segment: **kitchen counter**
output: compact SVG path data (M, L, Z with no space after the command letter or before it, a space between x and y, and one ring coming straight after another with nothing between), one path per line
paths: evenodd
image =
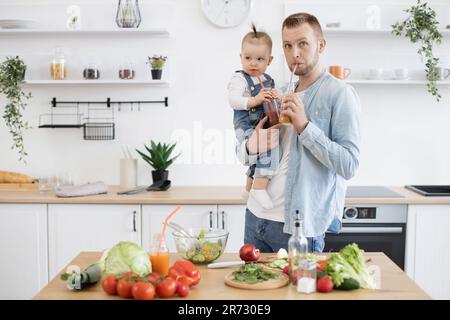
M145 192L133 195L117 195L117 192L126 190L115 186L110 186L108 194L97 195L84 197L64 198L58 198L52 193L40 193L37 189L29 190L24 188L8 189L0 189L0 203L47 203L88 204L214 204L243 205L246 203L242 195L245 187L233 186L174 186L167 191L159 192ZM346 197L345 205L360 204L450 204L450 197L426 197L418 194L403 187L389 187L389 189L403 196L403 198L383 197Z
M202 279L200 283L192 289L187 298L181 299L204 300L247 300L251 299L260 300L267 299L271 300L278 299L284 300L339 299L363 299L430 299L430 297L421 289L399 268L383 253L366 253L366 258L370 259L369 265L376 265L380 267L381 281L381 289L377 290L362 289L351 291L343 291L335 290L328 294L318 293L307 295L298 293L292 285L282 288L267 290L246 290L233 288L224 284L224 276L232 271L232 268L218 269L209 269L205 266L199 266ZM103 292L100 281L93 286L80 291L73 292L67 289L64 282L59 279L60 273L42 290L33 298L37 300L70 300L74 299L93 300L101 300L122 299L116 296L110 296ZM81 252L69 265L78 265L83 269L98 260L101 256L101 252ZM237 254L225 253L218 261L227 261L239 259ZM178 259L177 255L171 254L171 263ZM268 254L262 254L263 257Z

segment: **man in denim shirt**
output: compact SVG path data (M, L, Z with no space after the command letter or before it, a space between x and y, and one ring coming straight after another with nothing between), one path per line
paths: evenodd
M346 181L354 176L359 164L360 128L360 101L353 87L329 74L319 62L320 55L324 52L326 45L319 22L314 16L306 13L298 13L287 17L283 23L282 32L283 47L286 60L290 70L296 69L295 73L300 77L294 93L285 97L281 114L289 116L293 126L283 126L279 132L279 140L277 130L262 128L266 119L261 120L251 137L237 146L237 156L245 166L255 163L258 153L266 152L281 144L282 155L278 171L269 183L267 189L274 202L274 209L265 210L260 204L251 199L247 203L245 230L245 242L253 244L263 252L275 252L282 248L287 248L287 242L293 230L293 215L297 209L304 218L304 233L308 239L309 251L320 252L324 249L324 236L326 231L340 232L346 189Z

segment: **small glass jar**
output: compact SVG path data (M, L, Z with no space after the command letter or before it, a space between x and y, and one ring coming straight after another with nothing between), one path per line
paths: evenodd
M161 233L158 233L153 236L153 238L150 250L150 259L152 267L152 271L157 273L163 276L167 276L168 275L170 260L169 251L166 245L165 240Z
M100 78L100 72L97 63L94 61L90 61L85 67L83 71L83 78L89 80L95 80Z
M316 292L316 284L317 278L316 269L316 262L312 260L304 259L300 261L299 266L297 270L297 292L304 293L308 294Z
M65 56L63 51L61 47L57 47L55 50L50 67L50 75L52 80L63 80L67 78L67 68Z
M135 75L135 73L132 60L130 59L132 58L127 57L122 64L119 69L119 78L123 80L129 80L134 79Z

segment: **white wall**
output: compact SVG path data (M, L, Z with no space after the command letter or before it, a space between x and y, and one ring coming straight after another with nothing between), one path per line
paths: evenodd
M119 184L119 161L122 144L140 148L148 140L168 141L183 132L191 134L191 149L184 151L184 158L170 168L171 179L175 185L243 185L245 169L234 158L232 123L232 112L226 102L226 86L232 71L239 69L239 51L241 38L249 29L249 22L254 21L273 36L275 59L268 72L281 82L285 77L279 27L285 15L284 0L255 0L251 16L247 22L236 28L220 29L213 26L202 15L199 0L149 1L142 6L143 27L168 26L171 34L169 39L123 38L113 36L62 37L48 36L0 36L0 56L20 54L30 65L29 75L38 78L46 75L53 50L56 45L62 45L66 48L73 75L89 54L101 58L106 66L120 62L122 56L129 55L142 62L136 66L139 76L146 77L149 72L141 60L154 53L164 53L170 57L164 74L171 82L169 89L142 86L102 87L72 87L30 86L33 96L24 116L34 128L25 133L26 150L29 154L26 165L19 163L16 151L10 150L11 141L5 123L0 120L0 170L20 171L35 176L63 171L73 172L78 183L102 179L109 184ZM450 85L440 89L444 99L438 104L422 86L356 86L362 102L363 145L360 169L351 184L369 184L400 185L411 183L450 184L450 102ZM116 112L116 140L101 142L83 141L81 129L37 129L39 114L49 113L51 97L69 100L100 100L110 97L114 100L141 99L158 100L167 95L169 99L169 108L158 105L141 106L141 112L132 112L125 106L121 113ZM392 68L399 65L420 71L421 65L413 47L406 41L385 35L365 37L329 37L327 51L323 58L324 65L340 63L350 66L355 72L372 67ZM82 9L83 28L114 28L114 18L117 1L98 0L46 1L6 1L0 0L0 19L29 18L39 21L43 26L65 28L65 6L78 3ZM140 159L139 168L139 184L151 183L150 168ZM448 68L449 36L438 50ZM34 5L34 9L22 10L10 4ZM352 6L341 1L352 17ZM1 112L5 99L0 97Z

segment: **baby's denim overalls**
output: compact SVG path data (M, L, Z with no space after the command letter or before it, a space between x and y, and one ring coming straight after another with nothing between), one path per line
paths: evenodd
M263 104L251 108L250 110L234 110L234 126L237 139L240 144L251 136L256 126L261 119L265 117ZM279 147L278 146L265 153L261 153L258 155L258 159L254 165L250 166L246 174L250 177L256 176L256 178L263 177L271 178L275 173L278 168L280 157ZM255 85L250 75L240 69L238 72L241 72L247 82L252 97L256 96L262 88L260 83ZM268 75L264 73L265 80L263 84L265 88L270 89L274 88L275 86L274 80ZM268 120L264 125L264 128L269 128Z

